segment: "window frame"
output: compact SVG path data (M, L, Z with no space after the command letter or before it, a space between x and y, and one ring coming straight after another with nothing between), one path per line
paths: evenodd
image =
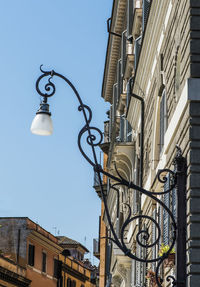
M35 263L35 245L31 243L29 243L28 248L28 265L33 267Z
M42 271L43 273L47 273L47 254L43 249L42 254Z

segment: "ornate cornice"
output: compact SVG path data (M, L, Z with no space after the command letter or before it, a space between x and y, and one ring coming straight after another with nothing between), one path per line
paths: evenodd
M115 36L111 34L109 34L108 42L107 46L106 59L105 63L103 79L102 92L102 96L105 100L106 101L112 102L112 89L116 79L116 72L117 62L119 58L121 41L121 38ZM120 34L123 32L124 26L124 19L126 12L126 0L114 0L113 4L111 20L111 31Z

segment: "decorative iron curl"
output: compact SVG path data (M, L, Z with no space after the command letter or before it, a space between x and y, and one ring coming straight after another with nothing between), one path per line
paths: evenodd
M36 89L39 95L46 98L53 96L55 94L56 90L54 83L51 82L51 80L53 76L54 71L46 71L42 70L42 68L43 64L42 66L41 64L40 69L43 74L37 79L36 84ZM43 78L48 77L50 76L50 78L48 78L48 83L45 84L44 89L47 92L43 92L40 88L40 83Z

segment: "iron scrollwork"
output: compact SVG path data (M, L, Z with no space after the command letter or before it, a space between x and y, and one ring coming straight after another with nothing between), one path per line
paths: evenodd
M168 257L175 245L177 234L177 225L173 214L169 207L168 207L157 197L169 193L176 187L176 181L177 173L168 169L160 170L157 175L158 181L165 185L167 179L165 175L167 172L171 178L169 189L162 192L148 191L132 182L130 182L123 178L115 166L117 176L116 176L105 171L97 161L96 148L103 140L103 134L100 129L97 128L90 125L92 118L92 112L90 108L83 103L78 92L71 82L64 76L53 71L44 71L41 65L40 69L42 74L36 82L36 90L46 103L48 98L54 95L56 91L55 85L52 81L53 77L58 77L63 79L73 90L79 102L78 111L83 113L85 124L78 134L78 146L82 155L89 163L97 174L98 176L98 180L101 190L101 196L103 200L106 214L112 236L108 238L113 241L124 253L124 254L132 259L142 262L149 263L157 262L156 270L155 274L157 286L162 287L161 280L159 278L159 269L164 260ZM171 225L173 230L171 242L168 251L162 255L155 258L141 258L135 255L131 249L129 249L125 242L125 233L129 224L137 220L148 220L156 227L157 233L156 231L157 236L154 242L150 242L151 235L147 229L143 229L141 228L136 236L136 240L139 246L148 250L157 245L161 237L161 228L158 222L151 216L140 214L132 216L131 206L126 203L128 209L128 213L127 217L121 226L120 235L117 235L114 227L112 223L107 202L107 197L103 190L102 174L106 176L114 182L114 184L110 185L110 188L117 192L117 216L119 216L119 201L120 191L117 187L121 186L125 187L129 190L135 190L147 196L153 200L165 210L170 217ZM85 133L87 133L86 139L87 143L92 149L92 158L89 157L82 147L82 138ZM172 282L173 287L177 284L176 279L172 276L168 276L167 280ZM47 82L44 86L42 91L40 86L43 84L43 79L47 79ZM181 150L178 148L177 156L181 157Z

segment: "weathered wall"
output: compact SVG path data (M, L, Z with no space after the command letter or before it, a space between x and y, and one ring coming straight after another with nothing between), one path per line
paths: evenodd
M27 242L26 239L30 231L26 229L26 220L25 218L11 219L4 218L0 218L0 239L1 237L0 244L0 249L3 253L9 255L7 256L11 256L11 259L15 262L17 262L17 250L19 250L19 261L18 263L23 266L26 266Z

